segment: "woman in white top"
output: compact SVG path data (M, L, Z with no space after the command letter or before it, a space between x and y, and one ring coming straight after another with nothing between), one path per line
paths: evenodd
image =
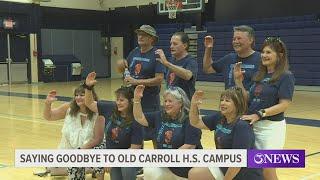
M86 107L84 101L85 89L81 86L80 86L74 90L74 97L72 101L68 103L65 103L60 106L56 108L51 108L52 103L57 100L56 95L57 94L55 90L51 90L48 95L45 101L45 105L43 115L46 120L51 121L63 119L65 120L62 130L62 136L59 148L64 149L88 149L93 148L99 146L104 146L102 142L104 137L104 118L93 112ZM85 167L69 167L68 170L68 174L70 179L75 180L85 179ZM104 180L104 170L101 166L101 168L93 168L94 172L96 173L99 180ZM94 92L94 99L97 100L96 94Z

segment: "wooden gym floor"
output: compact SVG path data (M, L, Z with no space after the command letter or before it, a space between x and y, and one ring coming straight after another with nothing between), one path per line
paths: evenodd
M33 171L38 170L43 168L14 168L14 149L55 149L59 142L63 121L48 122L42 118L42 113L44 100L48 91L53 89L57 90L59 96L68 97L72 97L73 89L81 82L64 82L62 83L17 84L9 86L5 85L0 86L0 161L0 180L7 180L68 179L64 177L45 177L43 178L33 175ZM320 180L320 142L319 138L320 126L320 87L307 87L297 86L296 89L293 102L286 115L288 121L286 142L285 149L306 149L306 168L288 168L278 169L279 179L316 179ZM220 93L223 89L223 85L219 83L197 82L197 89L205 90L205 99L201 109L217 110L219 97ZM113 92L121 85L121 80L117 79L110 80L99 80L96 90L100 99L109 100L114 100ZM207 131L203 131L202 142L205 148L214 148L213 137L212 132ZM58 106L69 98L58 98L62 101L55 102L53 106ZM146 147L150 149L151 143L146 141ZM105 174L105 179L109 179L109 175ZM88 179L91 179L88 174Z

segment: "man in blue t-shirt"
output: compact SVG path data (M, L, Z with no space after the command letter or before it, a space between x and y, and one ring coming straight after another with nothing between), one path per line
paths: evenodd
M196 61L193 57L188 54L189 42L189 38L187 34L183 32L177 32L173 34L170 43L170 48L172 59L168 61L162 49L156 50L156 54L160 56L159 60L162 64L168 68L166 76L167 87L174 86L179 87L185 91L190 100L195 91L195 83L197 76L198 69L198 65Z
M203 59L203 72L208 73L206 74L213 73L223 73L225 85L225 89L235 86L233 75L233 70L234 64L238 62L243 62L241 67L244 72L244 78L243 83L246 90L249 90L252 84L252 78L257 71L259 66L261 57L260 53L253 50L255 42L254 31L251 27L244 25L240 25L242 26L237 26L233 28L234 33L232 42L233 48L235 52L227 54L227 55L215 61L212 60L212 51L214 44L214 38L211 36L206 36L204 43L205 47L205 51Z
M160 98L159 94L160 90L160 86L164 77L165 67L159 62L156 59L155 51L156 49L154 46L158 39L155 29L149 25L143 25L138 29L134 31L138 34L137 35L138 46L130 52L126 60L118 60L118 68L120 72L124 72L126 67L130 72L130 76L126 76L124 80L126 83L134 86L139 85L145 85L146 87L143 95L142 102L142 107L144 112L149 112L156 111L160 109Z

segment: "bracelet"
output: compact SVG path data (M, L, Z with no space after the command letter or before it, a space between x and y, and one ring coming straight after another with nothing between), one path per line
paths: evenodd
M93 90L94 85L90 86L89 86L84 82L80 85L82 85L82 87L88 90Z
M142 102L140 101L133 101L134 104L140 104Z

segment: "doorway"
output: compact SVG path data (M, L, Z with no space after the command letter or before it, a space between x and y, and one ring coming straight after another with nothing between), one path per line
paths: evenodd
M28 72L29 66L29 57L30 51L29 36L28 34L20 33L5 32L1 32L0 35L0 83L3 84L20 83L24 83L28 82L30 76Z

